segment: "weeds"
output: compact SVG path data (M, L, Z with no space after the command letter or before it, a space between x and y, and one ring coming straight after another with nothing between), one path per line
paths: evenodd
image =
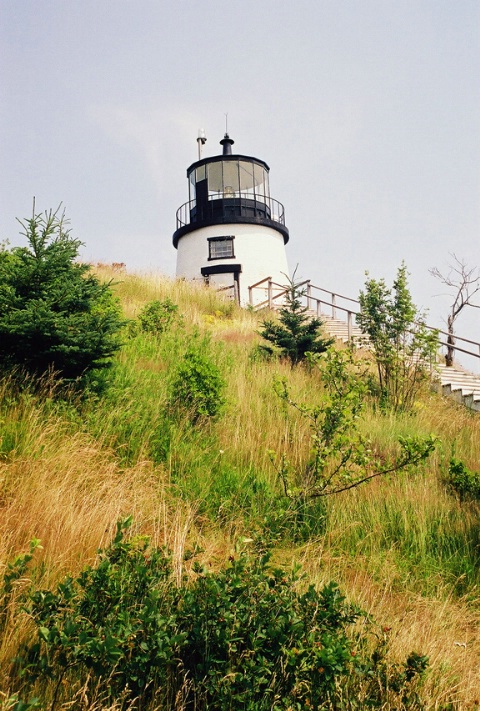
M228 304L228 310L212 291L182 282L124 274L114 287L129 318L136 318L147 302L172 300L184 322L180 329L175 322L158 336L143 331L128 340L116 358L105 389L81 399L58 399L51 387L18 390L11 377L0 380L0 566L2 575L17 550L26 551L33 536L43 541L42 561L33 578L40 589L54 591L67 574L74 580L93 562L96 548L112 536L112 522L133 511L139 532L151 535L156 547L172 547L175 587L192 565L182 558L185 547L205 549L197 557L212 575L224 570L235 537L260 538L272 547L272 560L284 562L286 572L299 559L307 577L300 593L314 580L318 589L337 579L349 599L358 601L383 624L393 627L384 663L401 674L412 648L429 656L432 662L421 689L425 710L450 704L452 709L475 708L478 686L478 563L478 515L473 507L446 493L444 479L452 444L456 440L455 458L473 470L480 457L480 420L422 391L409 415L372 408L367 397L357 426L383 460L394 457L397 438L436 435L442 440L419 473L388 476L335 498L318 499L302 509L282 494L282 487L271 466L268 449L283 453L296 470L303 473L311 455L311 431L307 419L276 396L271 383L287 377L290 399L316 407L325 401L325 384L315 369L291 368L281 361L249 357L257 341L258 317ZM228 384L228 402L216 417L206 417L200 427L193 427L187 411L169 409L173 378L195 331L209 338L208 354ZM22 642L32 640L28 621L8 614L0 644L0 688L13 700L16 692L5 676ZM59 691L83 708L119 708L123 701L110 702L96 684L78 686L75 669L67 671ZM403 702L395 691L387 691L383 708L401 710ZM184 708L192 686L188 679L178 692L178 708ZM52 705L52 685L42 700L43 707ZM409 711L418 707L413 680ZM369 677L364 677L362 689L368 699ZM382 641L372 637L369 653ZM30 704L38 695L36 687L28 697Z

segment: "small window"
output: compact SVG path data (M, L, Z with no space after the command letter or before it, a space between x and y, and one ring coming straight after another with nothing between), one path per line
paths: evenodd
M221 236L223 237L208 238L209 246L209 260L229 258L235 258L234 249L234 236Z

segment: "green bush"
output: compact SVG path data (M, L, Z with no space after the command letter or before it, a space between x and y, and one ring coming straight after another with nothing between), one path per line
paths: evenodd
M297 574L268 566L269 556L265 554L250 559L244 555L234 559L229 567L215 574L202 571L194 586L186 589L182 598L182 622L188 633L182 653L187 676L195 680L196 700L209 709L287 709L293 703L314 708L334 694L337 680L349 672L353 657L346 629L356 620L358 612L347 605L335 584L328 585L318 593L312 586L303 594L296 592Z
M177 406L184 408L189 411L193 422L197 422L200 418L217 416L225 402L222 393L225 387L225 383L218 367L213 361L207 349L207 343L193 343L188 349L178 368L172 384L172 402Z
M30 613L36 627L36 637L17 658L12 681L12 692L27 697L32 692L45 694L50 689L50 708L72 697L80 687L86 695L101 694L103 701L134 702L134 707L176 709L180 697L184 708L215 711L241 708L249 711L336 708L363 708L367 693L370 707L381 708L388 690L408 695L412 680L426 667L426 659L412 654L402 673L387 667L383 642L372 657L364 643L368 623L356 634L353 626L361 611L347 604L334 582L317 591L313 586L300 592L298 571L288 572L270 565L269 554L258 550L256 555L237 554L226 568L211 573L193 562L192 574L175 585L170 552L152 546L146 537L124 539L130 520L117 524L117 533L111 545L100 553L98 564L88 567L76 578L66 578L55 591L43 590L30 594ZM66 674L69 684L61 685Z
M169 674L176 666L176 658L184 635L177 635L174 608L177 595L175 587L171 585L171 562L168 554L161 549L152 548L146 538L139 537L126 541L123 534L132 522L128 519L117 525L117 533L111 545L99 553L100 557L97 566L87 568L76 579L67 578L59 584L55 592L43 590L31 595L31 613L37 627L38 640L27 647L22 661L23 673L31 683L38 679L61 679L69 669L75 669L82 684L89 675L95 683L103 684L110 698L120 698L125 688L134 697L148 697L154 686L163 686Z
M459 495L461 499L467 499L480 501L480 473L468 469L464 463L454 457L451 457L448 470L447 483L450 489Z
M161 334L179 320L178 307L171 299L168 298L163 301L157 300L148 303L141 311L138 317L139 326L141 331L157 335Z
M29 246L10 249L0 249L0 365L7 368L18 367L36 376L52 370L65 379L76 380L90 370L109 366L113 355L120 347L119 332L123 324L118 307L108 284L102 284L89 272L90 266L76 262L81 242L71 238L65 227L65 220L51 211L21 222Z

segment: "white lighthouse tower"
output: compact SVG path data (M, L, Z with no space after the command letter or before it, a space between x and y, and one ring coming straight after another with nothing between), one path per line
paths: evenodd
M278 284L285 285L288 271L285 249L290 234L285 225L283 205L269 196L269 166L263 161L253 157L232 153L233 141L227 133L220 142L223 148L222 154L196 161L187 170L190 199L177 210L177 228L173 236L173 243L177 251L177 277L202 280L230 295L243 305L249 302L249 287L269 277ZM253 290L253 303L263 301L262 290ZM200 133L198 138L199 150L205 141L204 134Z

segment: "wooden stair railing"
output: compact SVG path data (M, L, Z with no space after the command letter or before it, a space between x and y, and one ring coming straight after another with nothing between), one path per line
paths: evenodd
M354 323L356 315L360 312L360 305L358 300L322 288L312 284L310 280L305 280L297 285L300 289L304 288L304 295L308 309L316 316L324 319L326 330L338 338L342 321L346 326L346 338L340 336L342 340L347 341L362 339L363 345L367 345L367 338ZM480 411L480 376L466 372L461 366L444 366L437 364L436 368L441 389L444 394L453 396L457 401L462 402L470 408ZM288 288L273 281L271 277L267 277L249 287L249 302L254 309L269 308L273 309L280 307ZM455 335L454 349L460 353L480 359L480 343L476 341ZM448 332L427 325L427 328L437 333L439 346L447 347L452 344L447 343ZM267 293L267 298L255 304L254 289L261 289ZM314 290L318 291L327 296L323 298L314 294ZM338 318L340 311L344 320Z

